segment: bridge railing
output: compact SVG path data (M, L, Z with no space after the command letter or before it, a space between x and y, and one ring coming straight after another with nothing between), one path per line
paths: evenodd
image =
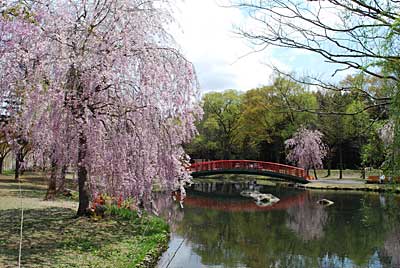
M308 179L307 172L302 168L295 167L287 165L277 163L257 161L247 160L215 160L217 161L201 162L192 164L190 167L191 172L209 171L222 170L236 170L234 169L243 170L248 170L269 171L277 173L285 174Z

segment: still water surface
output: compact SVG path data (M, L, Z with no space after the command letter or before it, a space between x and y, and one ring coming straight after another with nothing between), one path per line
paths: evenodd
M258 268L271 267L310 268L315 267L332 268L369 267L374 268L387 267L400 268L400 199L394 195L387 195L367 193L333 192L318 192L278 187L250 185L246 183L227 184L217 183L204 183L192 186L184 205L184 209L180 209L179 205L171 201L159 201L159 206L171 225L172 233L169 249L163 255L158 265L159 268L187 268L210 267L214 268L231 267L251 267ZM239 192L250 187L265 193L270 193L280 198L280 202L270 206L257 206L252 199L241 197ZM334 205L325 207L316 203L323 198L335 201Z

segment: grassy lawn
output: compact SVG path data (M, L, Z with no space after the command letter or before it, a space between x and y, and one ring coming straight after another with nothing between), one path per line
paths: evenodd
M346 169L342 171L342 173L343 179L360 180L362 180L362 177L361 170ZM327 176L327 172L328 173L326 169L321 169L323 170L317 170L317 174L318 178L323 179L339 179L339 173L340 171L336 169L331 170L331 172L330 176ZM366 178L370 175L381 175L381 170L377 170L373 169L375 170L366 171ZM311 172L310 170L310 175L314 175L312 170Z
M360 170L354 170L346 169L342 171L343 180L344 179L360 180L362 179L361 172ZM331 170L331 172L330 176L327 176L327 172L328 173L326 169L321 169L323 170L317 170L317 175L319 179L339 179L339 172L341 171L334 169L336 170ZM314 175L313 171L311 169L310 174L310 175Z
M351 183L341 184L333 182L331 183L330 183L315 182L307 184L298 186L300 187L308 189L312 189L335 190L343 190L364 191L383 192L387 192L400 193L400 186L397 184L369 184Z
M24 208L24 221L22 251L22 267L153 267L156 259L168 242L168 227L164 221L154 217L145 217L128 220L120 218L108 218L98 221L88 218L74 218L77 206L75 201L64 198L59 198L55 201L42 201L45 194L46 181L38 175L28 174L22 177L22 189L23 199L19 198L19 184L15 183L12 176L0 176L0 267L17 267L21 209L20 211L21 201Z

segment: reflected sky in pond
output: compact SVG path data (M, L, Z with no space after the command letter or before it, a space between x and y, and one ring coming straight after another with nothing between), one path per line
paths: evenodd
M160 261L158 268L232 267L275 267L321 267L325 268L348 267L365 267L378 268L400 267L400 200L397 196L362 193L311 192L289 188L265 187L247 184L216 184L209 183L205 185L195 185L188 193L184 210L172 201L159 201L159 210L164 217L168 219L172 227L172 234L169 248ZM254 187L261 192L270 193L280 198L280 202L268 207L257 207L253 199L240 196L240 191ZM316 203L323 198L335 201L334 205L325 207ZM172 200L169 196L164 198Z

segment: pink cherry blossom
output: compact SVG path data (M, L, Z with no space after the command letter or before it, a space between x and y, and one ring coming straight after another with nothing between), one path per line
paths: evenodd
M60 166L67 165L77 173L80 198L79 215L84 214L89 205L90 194L101 192L116 196L133 197L139 199L149 199L152 188L156 184L165 188L175 187L178 181L190 177L182 162L186 157L181 145L191 140L196 133L194 123L202 114L198 101L197 82L193 66L180 53L173 39L165 29L172 20L167 0L161 5L155 1L127 0L93 1L82 0L78 1L28 1L18 7L25 12L0 17L0 80L1 100L8 118L6 127L31 144L33 157L44 166L54 161Z
M322 139L323 134L317 130L310 130L304 127L300 127L296 133L294 133L293 137L285 141L285 146L288 151L287 157L286 157L288 161L298 166L307 170L307 171L312 168L322 168L323 166L322 160L323 160L327 153L327 148Z

